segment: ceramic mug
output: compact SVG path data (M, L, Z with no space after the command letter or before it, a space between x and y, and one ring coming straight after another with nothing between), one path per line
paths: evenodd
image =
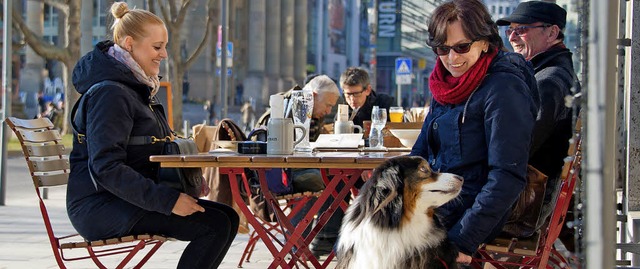
M267 140L267 154L287 155L293 153L295 146L303 140L304 136L297 137L299 138L294 140L294 129L301 129L303 133L307 130L301 125L294 125L291 118L271 118L268 123Z
M355 125L354 125L353 121L336 121L334 125L334 134L350 134L355 132L355 130L358 130L357 133L363 133L363 130L361 126Z

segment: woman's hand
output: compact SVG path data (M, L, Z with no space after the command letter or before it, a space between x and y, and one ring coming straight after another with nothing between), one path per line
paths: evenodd
M472 257L461 252L459 252L459 254L456 260L457 263L468 265L471 263L472 259Z
M180 193L180 195L173 208L171 213L181 216L187 216L192 214L198 211L203 213L205 210L203 207L197 204L197 199L194 198L184 193Z

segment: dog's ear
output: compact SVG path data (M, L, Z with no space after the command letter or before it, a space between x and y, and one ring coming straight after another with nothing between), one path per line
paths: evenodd
M374 175L378 177L373 179L375 181L370 198L370 201L373 209L372 214L372 221L382 227L398 227L402 218L403 202L402 198L403 184L399 167L394 165L394 166L383 167L385 168Z
M378 204L374 210L374 215L378 213L378 212L382 210L391 202L396 198L398 194L396 190L391 190L388 194L388 196ZM384 197L380 197L378 198L382 198Z

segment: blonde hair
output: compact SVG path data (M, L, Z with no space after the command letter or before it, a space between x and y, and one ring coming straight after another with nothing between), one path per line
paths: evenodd
M113 40L116 44L120 44L126 36L130 36L134 39L139 39L145 37L146 33L144 27L150 24L158 24L164 26L164 22L156 15L146 10L134 8L130 10L126 2L114 2L111 8L111 12L115 20L111 28L113 32Z

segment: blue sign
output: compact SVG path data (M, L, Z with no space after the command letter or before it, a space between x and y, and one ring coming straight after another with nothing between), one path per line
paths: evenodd
M226 76L229 77L233 76L232 75L232 70L231 68L227 68L227 72ZM216 68L216 74L217 76L221 76L221 70L220 68Z
M233 58L233 42L227 42L227 58ZM216 46L216 56L221 58L222 52L220 45Z
M412 73L412 59L410 58L396 58L395 66L396 74L397 75L411 75Z

